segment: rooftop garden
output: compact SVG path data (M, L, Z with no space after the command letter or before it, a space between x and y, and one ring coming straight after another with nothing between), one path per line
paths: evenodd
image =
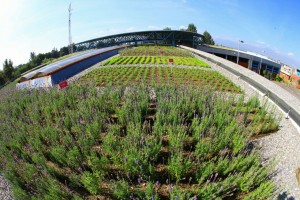
M84 75L78 82L62 90L53 89L45 90L25 90L16 92L9 98L4 98L0 105L0 120L0 171L10 183L15 199L163 199L272 199L276 189L274 184L270 179L273 173L272 168L263 161L253 143L253 139L267 135L278 130L278 120L275 115L267 112L268 105L260 102L256 96L246 100L242 90L218 72L198 66L189 66L185 64L173 64L164 65L163 60L179 58L178 62L188 59L195 59L187 52L171 47L140 47L124 50L120 56L107 61L105 65ZM147 65L141 59L158 61L160 57L162 64ZM125 60L138 60L135 66Z
M161 86L111 87L107 87L101 90L94 86L74 85L63 91L54 90L46 91L25 91L18 93L12 98L0 105L0 111L7 114L0 117L0 146L1 172L10 181L15 199L95 199L99 198L120 199L252 199L271 197L275 187L269 179L271 171L267 166L262 165L262 161L251 142L250 138L276 131L278 127L276 120L266 112L265 107L261 107L257 97L244 102L243 95L238 98L215 95L207 89L195 89L187 87Z

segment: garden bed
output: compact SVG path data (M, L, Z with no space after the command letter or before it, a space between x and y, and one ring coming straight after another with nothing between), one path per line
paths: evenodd
M63 91L52 90L44 91L23 91L0 105L1 113L7 113L0 118L0 147L1 170L10 183L16 199L36 198L41 199L95 199L99 198L118 199L198 199L245 199L270 198L275 189L273 184L269 179L272 172L265 166L251 143L251 137L272 132L278 129L278 122L266 112L265 105L261 106L255 96L245 103L243 95L238 98L215 95L207 89L172 86L137 86L128 88L122 87L113 88L107 87L100 91L95 85L82 86L73 85ZM149 94L154 90L155 96ZM261 128L257 131L258 123Z
M210 68L210 66L197 58L191 58L177 57L157 56L117 56L107 61L102 64L103 66L114 65L130 65L134 64L134 65L139 64L143 64L162 65L174 65L191 66L195 66L199 67Z
M170 56L183 57L192 58L195 56L189 51L185 50L170 46L138 46L140 47L129 48L122 50L118 53L122 56Z
M182 85L190 85L194 87L201 88L209 87L213 90L241 93L241 89L216 71L195 69L182 68L170 67L150 67L124 66L122 67L114 67L100 68L96 69L82 77L79 82L85 83L89 83L93 82L99 86L114 85L126 85L139 84L144 83L150 85L158 84L161 85L169 84Z

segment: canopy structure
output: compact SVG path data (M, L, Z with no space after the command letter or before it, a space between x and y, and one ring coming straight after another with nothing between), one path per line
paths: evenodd
M146 31L126 33L119 34L102 37L89 40L75 44L77 50L82 50L94 48L98 48L106 46L112 46L122 44L129 44L134 45L150 43L159 44L165 44L174 46L177 45L184 45L192 47L203 43L203 35L194 32L174 30L159 30L157 31Z
M105 48L79 53L78 54L62 60L56 62L45 66L30 72L24 75L20 78L19 82L21 82L36 78L47 76L52 74L67 67L72 65L76 63L90 58L102 53L121 48L119 47L109 47Z
M82 52L65 59L56 62L42 67L37 68L24 75L20 78L19 83L15 86L20 89L27 88L52 87L65 81L71 77L88 68L93 65L106 59L117 54L119 50L127 46L115 46L113 47L108 47L100 49Z

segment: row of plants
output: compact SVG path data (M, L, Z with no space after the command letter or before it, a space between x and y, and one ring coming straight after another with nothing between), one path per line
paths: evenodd
M120 55L123 56L169 56L188 57L194 57L192 53L189 51L170 46L138 46L140 47L128 48L124 49L119 52Z
M171 65L169 64L176 65L193 66L197 66L206 68L210 68L210 66L206 63L196 58L173 57L164 56L117 56L107 61L102 64L103 66L112 65L123 65L138 64L142 64L163 65Z
M239 97L216 95L208 89L196 89L188 87L168 86L156 86L108 87L100 89L94 85L73 85L63 90L35 90L21 91L0 105L0 111L6 115L0 115L0 170L11 184L15 199L83 199L87 198L130 199L270 199L276 188L270 180L271 168L265 166L249 139L255 134L263 134L274 131L264 128L259 133L252 129L256 123L268 128L271 123L278 129L277 120L266 112L266 104L260 105L256 96L245 102L243 95Z
M149 85L158 84L166 84L187 85L191 85L197 87L210 87L214 90L225 91L229 91L239 93L241 92L241 89L232 82L216 71L206 70L170 67L142 67L130 66L126 67L124 66L122 67L107 67L97 69L92 71L81 78L80 81L86 83L93 81L100 86L105 86L109 84L116 85L127 85L135 83L145 83Z

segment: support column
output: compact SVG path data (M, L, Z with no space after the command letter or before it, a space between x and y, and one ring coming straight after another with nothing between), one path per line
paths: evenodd
M248 69L252 70L252 68L253 58L251 59L249 59L248 64Z
M175 43L174 32L172 32L172 46L175 46Z
M262 60L259 64L259 74L262 75L263 75L263 72L261 71L262 69Z

